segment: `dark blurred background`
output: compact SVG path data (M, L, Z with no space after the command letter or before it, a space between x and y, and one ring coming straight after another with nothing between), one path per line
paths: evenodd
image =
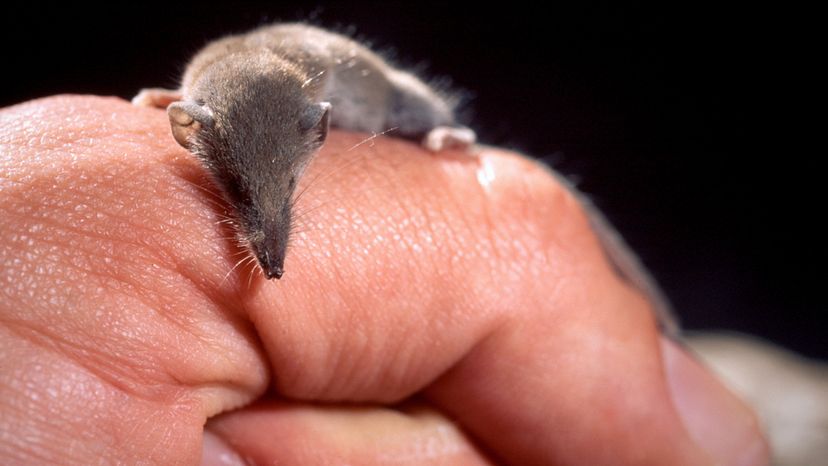
M815 65L824 61L824 49L818 52L808 12L770 7L713 4L610 6L508 5L493 7L455 3L333 2L250 2L233 5L179 1L149 6L69 7L32 3L5 10L2 20L2 106L56 93L94 93L129 98L144 86L174 87L187 58L210 38L277 20L310 20L321 25L353 30L380 48L394 47L402 63L425 67L428 76L450 76L456 86L472 93L470 120L484 142L514 148L543 159L576 182L610 218L659 279L688 329L731 329L763 336L810 356L828 358L824 324L825 304L818 296L826 257L818 222L825 211L816 188L824 183L816 161L826 149L804 145L811 126L803 115L816 102Z

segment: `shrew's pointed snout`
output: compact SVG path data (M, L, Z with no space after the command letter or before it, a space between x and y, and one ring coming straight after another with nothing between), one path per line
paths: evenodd
M284 272L284 254L274 254L266 249L258 254L259 263L267 279L274 279L272 278L280 279Z
M280 279L284 272L284 265L290 233L290 211L288 207L272 212L265 212L261 214L262 219L254 222L255 227L249 229L250 232L247 237L248 242L258 261L263 273L267 279ZM284 204L289 207L291 204Z

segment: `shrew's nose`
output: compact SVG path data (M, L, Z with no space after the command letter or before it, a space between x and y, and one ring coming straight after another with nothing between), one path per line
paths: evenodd
M279 279L282 277L283 273L283 269L280 267L276 267L272 268L264 268L264 271L265 275L268 279L272 279L274 278Z
M272 278L280 279L284 273L283 264L284 258L274 254L272 255L269 251L265 250L264 253L259 255L259 263L267 279L274 279Z

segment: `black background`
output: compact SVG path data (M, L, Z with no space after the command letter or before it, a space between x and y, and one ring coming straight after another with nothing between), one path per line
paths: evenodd
M473 93L471 121L484 142L515 148L544 159L573 180L603 209L659 279L689 329L731 329L761 335L809 355L828 358L828 346L824 342L824 300L818 298L826 255L818 222L824 212L818 163L826 149L802 142L817 129L803 117L816 104L817 84L812 65L824 62L824 50L811 39L810 12L731 4L588 6L528 6L517 3L495 7L419 2L251 2L233 6L178 1L164 4L123 7L58 7L33 2L4 11L1 106L55 93L89 93L132 97L141 86L174 87L186 59L210 38L277 20L309 19L326 27L350 27L380 48L393 47L404 64L427 65L427 75L452 76L455 85Z

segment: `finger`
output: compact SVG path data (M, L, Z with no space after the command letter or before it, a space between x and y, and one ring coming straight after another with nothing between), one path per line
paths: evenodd
M409 404L398 409L371 407L307 405L279 402L262 403L212 419L207 426L207 432L220 438L206 450L201 464L220 464L219 459L232 455L254 464L287 464L316 465L338 464L379 465L395 464L408 465L491 465L456 425L435 411L422 404Z
M200 435L206 416L250 401L267 388L267 369L252 328L230 300L211 291L201 280L194 255L220 255L226 252L204 239L215 234L214 225L199 213L196 189L184 180L201 172L198 164L166 142L169 133L151 111L143 113L116 99L64 97L38 101L3 110L0 116L0 339L0 457L25 463L134 463L146 460L169 465L196 461L200 453Z
M322 210L313 220L324 227L304 239L306 248L296 247L293 258L303 265L276 286L261 288L252 295L249 308L273 364L277 387L287 395L305 399L394 401L437 379L424 392L506 461L515 464L758 464L767 456L766 447L752 413L703 370L692 370L692 362L673 366L664 354L650 304L617 277L603 255L576 200L539 166L516 157L485 150L476 162L447 158L397 156L399 141L376 141L382 152L359 166L357 181L348 173L330 177L326 188L336 193L339 218ZM334 262L314 260L311 251L325 250L321 244L339 244ZM728 436L704 436L704 423L725 426ZM318 160L320 167L339 152L336 140ZM705 387L697 393L682 393L679 386ZM688 373L695 382L670 383ZM706 409L694 418L687 405ZM383 196L366 195L365 189L381 191ZM395 185L386 182L392 166ZM376 245L385 238L403 239Z

